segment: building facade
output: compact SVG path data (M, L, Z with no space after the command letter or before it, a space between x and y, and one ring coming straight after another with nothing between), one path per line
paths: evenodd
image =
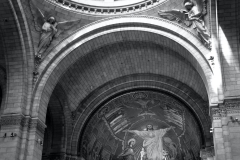
M240 160L240 53L239 49L240 25L240 0L135 0L131 1L121 0L0 0L0 9L2 17L0 23L0 112L0 160L7 160L118 160L122 159L137 160Z

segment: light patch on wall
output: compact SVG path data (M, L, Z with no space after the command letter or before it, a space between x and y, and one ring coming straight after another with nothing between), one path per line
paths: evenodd
M229 66L234 66L232 65L234 60L236 60L232 57L234 57L233 54L231 47L227 38L222 28L221 27L220 25L219 28L219 36L220 36L219 40L222 52L223 57L224 57L227 62ZM237 72L239 72L239 68L238 67L234 67Z
M221 67L219 61L220 59L218 57L218 42L216 37L214 36L213 35L212 47L213 45L211 52L211 56L212 54L214 58L213 63L214 64L211 64L214 74L214 75L211 81L211 86L213 87L212 89L214 93L214 94L223 95L222 88L222 78ZM217 103L217 101L222 99L223 97L221 96L216 99L212 98L214 99L211 98L211 102L213 103Z

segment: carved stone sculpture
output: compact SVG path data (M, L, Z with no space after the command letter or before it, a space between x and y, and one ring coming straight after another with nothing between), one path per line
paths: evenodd
M37 48L37 52L35 56L41 57L43 52L44 52L47 50L54 38L58 37L60 34L69 29L81 21L79 20L71 21L57 22L57 21L54 16L49 16L49 14L47 13L43 14L43 12L33 4L32 0L29 0L29 4L31 12L33 17L34 27L36 31L40 33L40 37L39 42Z
M195 30L199 37L207 48L211 49L211 38L207 28L205 25L203 18L207 13L206 8L206 0L184 0L183 5L184 3L185 10L178 10L160 11L158 12L159 16L166 19L173 21L177 21L177 22L182 24L186 26L187 27L191 27Z

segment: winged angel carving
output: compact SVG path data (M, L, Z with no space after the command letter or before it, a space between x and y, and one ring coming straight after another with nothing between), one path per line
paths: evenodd
M64 32L80 22L80 20L70 21L57 22L54 16L49 16L49 13L47 13L43 14L43 13L40 9L36 7L32 1L33 0L29 0L29 4L31 12L33 17L34 27L36 31L40 33L40 37L37 50L36 56L39 58L41 58L42 54L47 50L53 40L59 36L60 34L64 33Z
M193 27L198 35L201 39L204 44L207 48L211 49L211 38L208 30L204 22L204 17L207 13L206 4L206 0L184 0L183 5L184 3L185 10L179 10L161 11L158 12L159 16L166 19L173 21L177 21L177 22L182 24L186 26L187 27Z

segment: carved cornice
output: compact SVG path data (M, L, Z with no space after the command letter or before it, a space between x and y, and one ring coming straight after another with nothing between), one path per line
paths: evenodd
M29 124L28 125L29 130L35 129L39 131L40 133L44 134L44 133L46 126L45 124L38 119L31 119Z
M19 126L23 128L28 128L26 129L31 130L35 129L39 131L39 132L44 134L44 131L46 127L46 125L38 119L36 118L32 118L27 116L19 115L12 115L10 116L2 116L0 122L0 126Z
M141 1L138 3L122 6L95 6L74 2L70 0L46 0L50 3L54 5L62 7L69 10L69 11L76 12L89 15L102 16L106 16L124 14L129 14L146 10L158 5L162 4L169 0L147 0Z
M18 125L16 126L20 125L22 126L23 123L24 125L23 119L21 115L16 115L12 116L2 116L1 118L0 125L3 126L7 126Z
M229 110L240 110L240 101L232 101L230 102L226 102L224 103L225 107Z
M222 107L220 108L212 108L211 110L213 119L221 119L222 117L226 117L227 116L227 112L226 108Z
M213 119L221 119L221 117L225 117L229 114L234 113L240 113L240 101L227 101L229 102L225 102L224 104L221 104L219 108L212 108L212 115Z

